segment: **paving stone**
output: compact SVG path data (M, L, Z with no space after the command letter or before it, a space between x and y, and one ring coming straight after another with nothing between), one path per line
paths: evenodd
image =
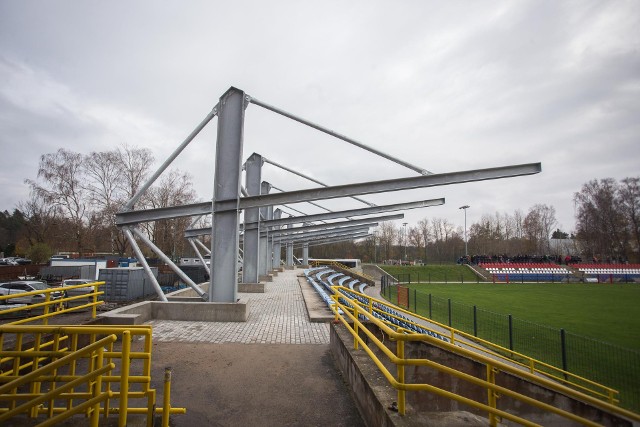
M265 293L242 293L242 297L249 300L249 313L247 322L199 322L156 320L147 322L153 326L153 341L176 342L237 343L294 344L329 344L329 325L325 323L310 322L307 313L295 270L287 270L273 278L273 282L265 283Z

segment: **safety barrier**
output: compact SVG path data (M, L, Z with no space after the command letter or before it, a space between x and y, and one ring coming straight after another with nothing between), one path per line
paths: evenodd
M118 415L118 426L126 426L129 416L137 414L146 415L147 427L153 426L155 414L162 415L162 426L168 426L170 414L181 414L187 411L183 408L172 408L169 402L171 373L165 372L164 396L161 408L155 408L156 390L151 387L151 369L152 329L150 325L132 326L41 326L5 325L0 327L0 424L10 419L17 420L21 417L44 418L40 426L53 426L77 414L83 414L90 421L89 425L96 426L111 415ZM143 400L142 406L135 406L131 402Z
M8 316L12 315L17 316L23 315L27 318L11 322L11 324L21 324L38 320L42 320L43 324L47 326L49 318L55 316L66 313L88 309L92 309L92 318L96 317L97 306L104 303L97 298L105 292L99 291L99 287L104 285L105 281L86 284L51 288L47 289L28 292L15 293L0 296L0 304L3 304L0 314L4 316ZM11 307L13 300L41 295L45 294L44 301L32 304L15 304L15 307ZM88 288L91 287L93 291L69 296L67 292L83 288ZM31 315L34 311L38 311L42 308L42 314L38 315ZM62 294L62 297L57 297L57 294Z
M583 378L578 379L591 385L590 389L557 375L551 375L538 369L537 365L551 369L558 369L531 359L528 365L515 363L498 352L500 349L487 342L439 324L450 333L448 342L428 334L416 333L390 322L378 319L374 303L384 305L384 302L356 292L357 298L349 297L355 292L343 287L335 286L332 297L335 302L332 309L336 317L354 337L354 345L356 349L362 347L385 377L398 392L398 412L405 414L405 391L428 391L444 397L464 403L488 413L490 424L495 426L499 417L525 425L536 425L527 420L497 408L497 394L511 397L527 404L585 425L599 425L591 421L533 398L500 386L495 383L495 372L501 371L513 374L533 383L595 406L605 411L640 422L640 415L614 405L616 391ZM404 370L407 365L430 367L486 389L488 398L486 404L428 384L405 384ZM421 341L469 358L486 366L487 376L486 380L481 379L426 359L405 359L404 354L404 345L405 341ZM388 349L373 332L368 329L364 321L372 323L397 344L397 355ZM376 349L387 357L389 361L397 366L397 378L392 374L375 354ZM559 374L572 376L571 373L558 370ZM579 389L569 388L564 384L571 385ZM369 346L370 342L376 345L373 349ZM417 324L405 318L405 322ZM501 352L512 353L505 348ZM359 336L361 331L366 337ZM485 347L494 347L492 351ZM402 311L399 307L393 307L397 310Z

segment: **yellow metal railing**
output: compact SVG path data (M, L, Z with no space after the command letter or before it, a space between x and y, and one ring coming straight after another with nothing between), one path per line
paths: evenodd
M49 288L44 290L16 293L0 296L0 304L6 304L0 312L1 316L14 315L25 315L29 317L11 322L11 324L21 324L41 320L44 325L48 325L48 318L62 314L91 308L92 312L92 317L95 318L97 313L96 307L104 303L97 298L105 292L99 291L99 287L106 283L102 281L93 283L61 287ZM18 305L11 307L12 300L19 298L36 296L41 294L45 295L44 301L32 304ZM68 296L67 292L71 290L92 287L92 291L78 295ZM38 311L42 308L42 314L30 316L34 311ZM58 292L64 295L60 298L55 298L54 294Z
M164 396L161 408L155 408L156 390L151 387L151 369L152 329L150 325L132 326L38 326L6 325L0 327L0 425L7 420L20 417L43 418L42 426L56 425L65 419L77 414L82 414L91 421L89 425L96 426L111 415L118 415L118 426L126 426L130 414L146 414L147 426L153 427L154 414L162 415L162 425L167 427L170 414L179 414L187 412L184 408L172 408L170 404L170 375L165 374ZM141 400L143 404L139 406L132 404Z
M418 334L394 325L390 325L374 316L374 303L390 306L384 302L340 286L334 286L332 298L335 302L331 307L336 317L354 337L354 347L363 349L398 393L398 412L404 416L406 410L405 391L427 391L471 406L488 413L490 424L494 427L502 418L528 426L537 424L497 408L497 397L501 395L510 397L548 412L558 415L585 425L600 425L592 421L496 384L495 375L500 371L510 373L531 382L587 403L606 411L640 422L640 415L624 409L564 385L554 380L514 365L496 353L486 354L486 348L479 349L465 340L463 347L460 340L456 342L454 329L448 337L450 342L425 334ZM404 366L427 366L485 389L487 394L487 402L483 403L428 384L405 383ZM485 365L487 374L485 379L479 378L427 359L407 359L404 355L405 341L421 341L469 358ZM375 325L397 345L395 355L363 322L360 317ZM396 365L397 372L395 376L389 371L375 353L375 348ZM361 301L348 295L355 295L365 299ZM403 311L398 307L392 306L394 310ZM360 336L360 332L366 335L366 339ZM420 324L423 329L428 330L424 325Z
M350 272L350 274L354 275L354 278L358 278L358 277L373 281L376 281L373 277L362 272L357 272L353 269L337 261L319 261L310 261L310 265L314 267L325 266L334 266L339 268Z

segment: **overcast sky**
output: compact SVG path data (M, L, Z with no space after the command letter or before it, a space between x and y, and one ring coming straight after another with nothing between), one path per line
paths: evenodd
M543 173L526 177L362 197L378 204L445 197L445 206L408 212L405 221L412 225L424 217L443 217L462 227L464 219L460 206L469 204L468 224L478 220L482 214L525 212L538 202L556 207L558 226L567 232L575 228L573 196L587 180L640 176L640 2L634 1L326 1L20 1L0 0L0 210L11 210L29 195L24 178L35 179L39 156L62 147L84 153L111 149L123 143L152 149L159 165L207 114L230 85L244 90L247 94L436 173L541 161ZM412 171L251 104L245 118L244 159L255 152L331 185L417 175ZM216 120L176 160L175 167L191 172L200 200L212 198ZM316 186L267 164L262 178L285 190ZM324 202L329 209L362 207L355 200ZM300 205L298 209L315 214L318 208Z

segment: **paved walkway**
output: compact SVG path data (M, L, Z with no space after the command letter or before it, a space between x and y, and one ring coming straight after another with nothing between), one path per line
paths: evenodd
M313 323L309 321L304 300L297 277L303 271L298 269L279 273L272 282L266 283L265 293L243 293L241 297L248 300L249 314L247 322L197 322L154 320L148 323L153 325L153 342L190 342L264 344L329 344L329 327L327 323Z
M240 293L249 303L249 314L247 322L214 322L152 321L154 345L152 367L153 386L161 392L164 366L173 367L171 406L187 408L187 414L171 416L172 427L256 425L265 426L332 426L359 427L364 425L347 386L334 362L329 343L329 323L310 322L307 311L329 310L320 306L321 298L305 289L304 297L297 276L303 272L299 269L279 273L272 282L265 283L265 293Z

